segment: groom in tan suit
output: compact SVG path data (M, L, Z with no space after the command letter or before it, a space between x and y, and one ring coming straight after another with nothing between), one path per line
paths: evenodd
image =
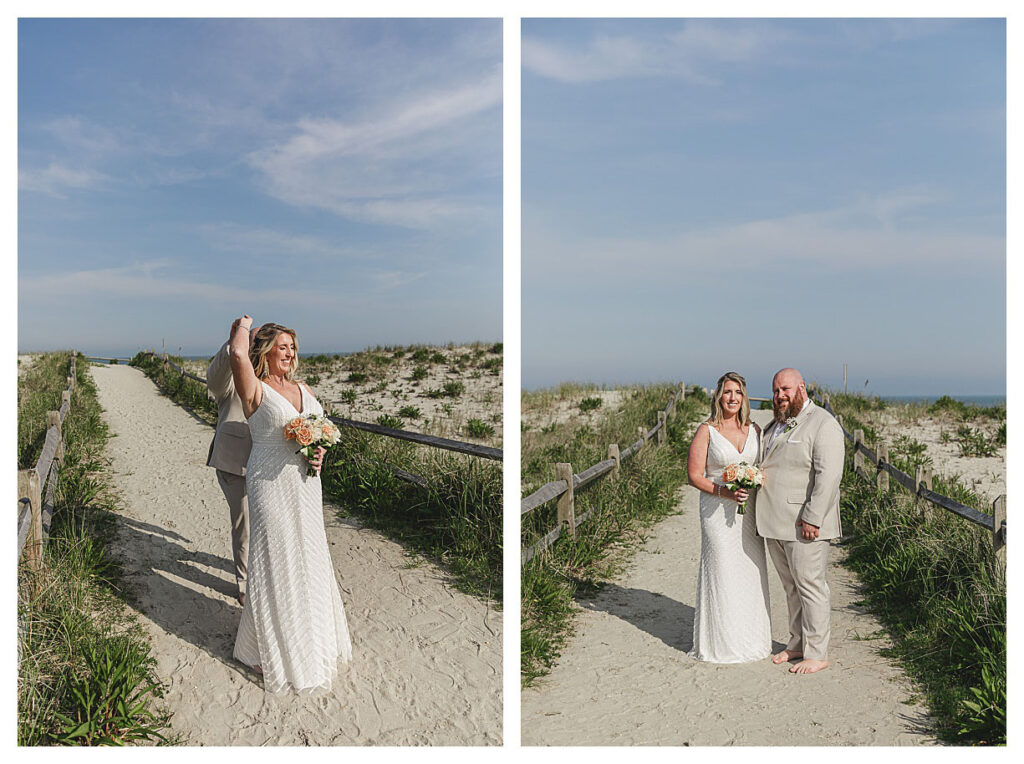
M797 674L814 673L828 667L827 651L830 634L830 602L826 574L830 539L841 536L839 509L839 488L844 466L845 446L842 428L831 414L809 400L803 378L797 369L787 368L776 373L772 384L775 419L764 434L760 467L764 475L764 483L757 491L755 508L757 533L764 538L786 593L789 617L790 639L785 649L771 658L777 664L801 658L789 671Z
M218 404L218 422L210 448L207 465L215 467L218 480L229 506L232 530L232 547L239 602L244 605L249 543L249 517L245 477L245 471L252 444L251 437L240 399L235 390L228 354L228 345L226 342L214 357L207 371L207 388ZM254 336L259 327L253 327L250 337Z

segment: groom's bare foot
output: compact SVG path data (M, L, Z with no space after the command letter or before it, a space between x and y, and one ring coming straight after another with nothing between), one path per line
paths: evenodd
M253 666L253 670L259 675L263 676L263 671L261 667L261 665L257 664Z
M803 657L802 652L786 649L772 656L772 662L777 665L793 660L798 659Z
M815 673L824 669L830 665L828 660L805 659L789 669L790 673L801 674L808 674Z

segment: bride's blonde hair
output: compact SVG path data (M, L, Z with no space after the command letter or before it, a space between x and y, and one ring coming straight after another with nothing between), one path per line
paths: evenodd
M733 381L739 385L743 398L738 416L741 426L747 426L750 421L750 409L745 380L742 376L735 372L727 372L719 378L711 403L711 415L707 422L717 428L723 423L723 408L721 403L724 393L724 386L727 381Z
M275 323L266 323L261 326L254 337L249 353L250 360L257 378L262 380L269 376L269 363L266 357L276 344L277 339L282 333L290 335L295 345L295 356L290 369L285 375L286 380L292 381L299 364L298 352L299 348L296 332L291 329Z

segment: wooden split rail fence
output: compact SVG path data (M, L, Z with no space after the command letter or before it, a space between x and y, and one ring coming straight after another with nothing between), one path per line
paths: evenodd
M830 405L828 396L824 395L818 402L837 418L843 430L844 435L853 445L854 470L864 479L874 483L884 491L890 488L890 477L903 488L915 495L915 500L923 499L930 504L941 508L989 530L992 534L993 550L1005 565L1007 536L1006 507L1006 495L1001 495L994 500L992 515L985 513L956 501L932 490L933 475L930 467L918 465L915 476L911 477L888 462L888 444L879 444L877 453L865 444L863 430L857 429L851 434L843 424L841 415L836 415ZM869 461L875 468L874 474L864 465Z
M549 547L566 531L573 537L577 528L591 516L593 509L579 516L575 515L575 494L605 477L617 479L621 465L637 454L654 439L658 445L664 444L667 436L667 422L674 418L678 401L685 398L685 384L680 382L677 390L670 397L665 409L657 412L657 423L649 430L638 426L638 440L620 452L618 444L609 444L608 449L608 458L591 466L578 474L574 474L571 463L559 463L555 464L557 480L546 484L530 495L521 500L521 517L557 498L557 526L536 542L521 552L521 566L525 564Z
M18 471L18 559L24 556L27 563L33 571L38 571L42 563L42 552L48 537L53 515L55 487L64 457L63 423L69 413L76 375L76 353L71 351L70 374L67 378L68 387L61 394L62 403L58 411L47 411L47 429L40 457L34 467Z
M501 449L403 430L370 423L333 416L328 416L330 420L338 425L444 450L452 451L492 460L503 461L503 453ZM168 366L183 376L191 379L205 386L208 380L189 372L171 361L166 353L161 355L147 350L143 355L153 356L160 359L164 365ZM425 488L427 481L422 477L398 468L388 465L397 477Z

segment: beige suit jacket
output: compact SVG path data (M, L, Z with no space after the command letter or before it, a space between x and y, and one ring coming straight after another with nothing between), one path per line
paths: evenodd
M786 427L775 422L766 430L762 442L760 467L764 475L764 484L756 491L755 510L757 530L762 537L789 541L802 539L797 521L806 522L819 527L819 540L842 536L839 508L839 490L844 466L845 442L841 425L824 409L810 401L796 418L796 426L787 432L779 432L769 446L773 429Z
M207 465L235 475L244 475L252 444L249 428L243 410L240 398L235 391L228 353L228 343L225 343L214 357L207 371L207 388L218 404L218 422L208 456Z

